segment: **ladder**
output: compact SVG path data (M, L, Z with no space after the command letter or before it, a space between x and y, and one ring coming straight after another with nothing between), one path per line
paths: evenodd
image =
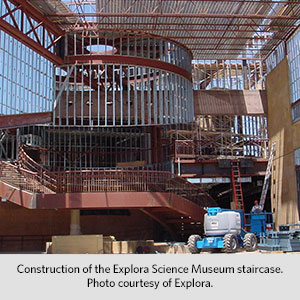
M262 210L264 209L265 199L266 201L266 196L268 191L271 174L271 172L273 161L274 156L275 148L276 143L274 142L271 147L270 154L268 162L263 186L259 205L260 205Z
M241 209L244 213L244 204L242 188L240 172L240 168L239 161L237 160L232 160L231 163L231 176L233 193L233 197L235 205L235 209Z

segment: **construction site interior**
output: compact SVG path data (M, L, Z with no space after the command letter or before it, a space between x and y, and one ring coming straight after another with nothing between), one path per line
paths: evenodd
M181 0L153 1L115 0L60 1L56 0L1 0L0 8L0 251L45 251L46 244L55 235L81 235L101 234L123 240L186 241L190 234L202 231L205 208L214 206L250 211L254 201L261 198L268 162L272 156L273 164L269 189L265 196L265 211L272 212L275 225L299 223L300 203L300 33L299 27L300 2L295 0L211 0L197 1Z

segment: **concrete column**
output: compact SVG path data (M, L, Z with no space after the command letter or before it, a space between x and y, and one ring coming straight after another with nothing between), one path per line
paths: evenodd
M80 210L76 209L72 209L70 213L70 235L79 235L81 234L80 225Z

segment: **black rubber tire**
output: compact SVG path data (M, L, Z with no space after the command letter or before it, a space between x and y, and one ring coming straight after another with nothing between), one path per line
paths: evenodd
M222 252L222 248L213 248L213 250L212 248L210 252L216 254L217 253L221 253Z
M257 248L257 239L255 235L256 234L250 233L246 233L243 240L243 245L244 249L248 252L252 252L256 250Z
M200 235L191 235L188 239L187 246L189 251L193 254L197 254L201 252L201 249L199 249L196 247L196 243L197 241L201 241L202 239Z
M224 247L224 252L227 253L233 253L237 251L239 244L238 245L238 240L235 234L226 234L223 239Z

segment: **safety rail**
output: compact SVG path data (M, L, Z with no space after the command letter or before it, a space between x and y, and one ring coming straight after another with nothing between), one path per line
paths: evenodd
M175 158L195 158L195 145L194 140L176 140L175 143Z
M56 186L56 181L55 177L51 176L49 171L45 168L32 159L26 152L23 146L21 146L18 153L19 155L19 162L20 166L24 169L27 169L38 174L37 178L41 183L47 187L52 190L55 190Z
M190 183L184 179L170 172L162 171L110 170L105 170L103 171L75 171L51 172L51 175L55 177L57 181L56 193L62 193L85 192L171 192L179 195L201 206L210 206L216 202L205 192L195 185Z
M200 159L208 158L208 159L222 155L229 156L244 157L267 158L268 156L267 146L268 146L268 138L260 138L248 136L248 137L240 135L228 133L226 138L226 135L215 132L216 133L211 133L211 136L203 138L203 140L175 140L175 147L174 156L177 160L177 158L189 159L188 158ZM218 134L224 141L228 139L228 143L223 145L217 143L216 139L211 137L214 136L219 140Z
M6 174L2 173L2 169L9 168L20 174L20 184L23 188L33 192L41 192L44 187L44 192L69 193L100 192L167 192L176 194L197 204L203 206L209 206L216 205L215 201L205 192L196 185L189 182L185 179L168 171L136 170L91 170L69 171L49 171L30 158L22 146L19 152L19 166L15 166L7 162L1 161L1 180L10 181L11 174ZM23 185L28 182L33 183L27 187Z
M273 215L273 213L271 212L265 212L264 210L264 212L256 214L250 213L245 213L245 225L246 227L250 227L251 223L251 216L254 215L264 215L265 217L266 224L270 224L272 226L272 230L274 226Z
M18 166L5 161L0 161L0 180L5 182L18 188L34 193L53 193L53 191L47 187L42 183L39 175L37 172L33 172L29 170L24 169Z
M45 154L46 153L58 153L62 154L62 158L64 153L72 153L71 151L55 150L50 150L34 146L22 145L19 149L19 155L20 163L27 168L34 171L43 172L47 173L51 170L44 167L36 162L28 155L27 150L33 150L40 151ZM105 167L87 167L83 169L85 170L135 170L170 171L171 169L171 163L172 162L168 161L163 163L149 164L142 165L138 166L127 166ZM93 154L102 155L110 153L111 154L123 154L127 152L127 151L122 151L118 152L80 152L83 154ZM73 171L81 171L83 168L76 167L72 167L68 166L66 170ZM150 149L143 149L141 150L128 151L129 152L133 153L136 152L144 152Z

